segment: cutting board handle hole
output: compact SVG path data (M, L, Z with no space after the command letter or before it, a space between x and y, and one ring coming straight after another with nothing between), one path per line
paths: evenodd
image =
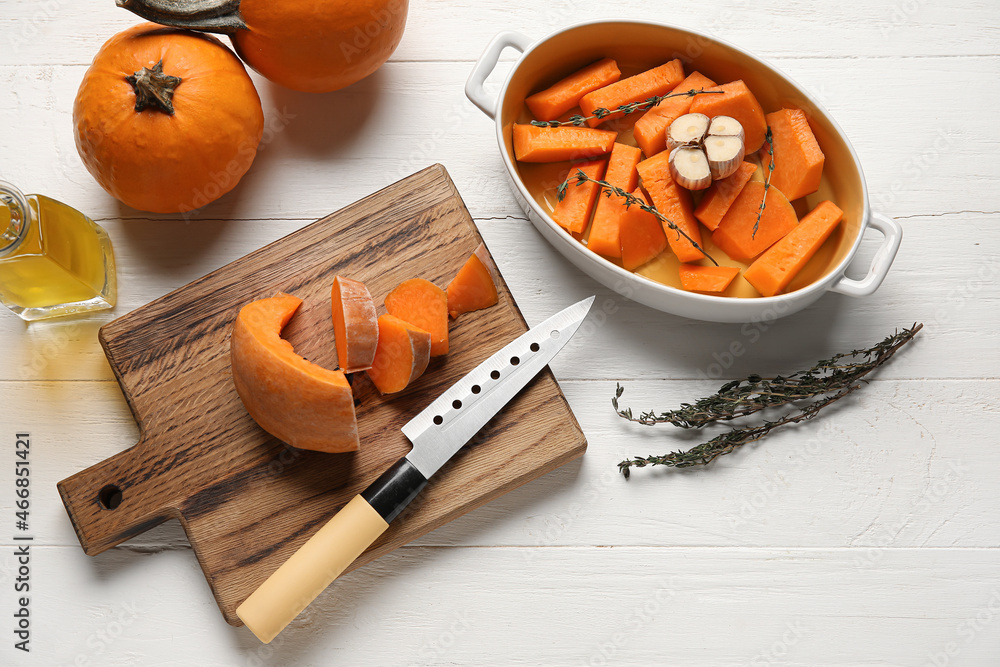
M112 483L103 487L98 494L98 501L102 509L113 510L120 506L123 499L123 495L121 489Z

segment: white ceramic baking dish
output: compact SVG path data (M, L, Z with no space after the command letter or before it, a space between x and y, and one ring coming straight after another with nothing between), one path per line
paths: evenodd
M872 295L885 278L900 245L902 230L897 222L872 211L860 162L845 134L820 104L781 71L742 49L699 32L659 23L621 20L585 22L572 25L537 41L516 32L501 32L490 43L474 67L465 87L468 98L495 122L498 143L514 197L539 232L570 261L600 283L629 298L661 311L696 319L721 322L748 322L785 316L805 308L829 291L857 297ZM821 198L830 198L844 210L843 231L822 274L806 286L774 297L738 298L700 294L681 290L628 271L590 251L557 224L531 194L522 179L513 155L511 127L522 113L524 97L587 64L604 57L616 57L620 62L659 63L678 57L685 61L686 72L697 69L717 81L743 79L767 111L791 106L805 110L826 158ZM883 240L864 279L856 280L844 276L869 228L881 232ZM484 83L496 66L502 51L509 47L522 52L495 98L485 90Z

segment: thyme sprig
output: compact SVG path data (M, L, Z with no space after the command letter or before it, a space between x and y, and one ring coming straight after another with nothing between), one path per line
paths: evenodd
M763 197L759 209L752 232L751 239L755 238L766 204L766 200L768 192L771 186L771 179L774 169L774 155L773 136L771 127L767 125L765 140L768 146L768 172L765 180Z
M603 119L614 113L619 113L627 115L640 110L645 110L657 105L663 100L676 97L693 97L700 94L723 94L725 91L709 91L692 89L688 91L657 96L653 96L641 102L634 102L621 105L612 110L603 107L595 109L592 115L586 116L578 114L572 115L565 121L552 120L548 121L531 120L531 125L539 127L582 126L590 119Z
M663 223L687 240L698 250L715 265L719 265L717 261L710 255L682 229L659 211L652 205L647 204L641 199L619 187L615 186L604 180L594 179L578 168L576 173L569 175L565 181L557 187L557 200L562 201L566 194L568 187L572 181L576 181L575 185L579 186L587 182L595 183L602 188L602 194L609 198L614 194L624 199L624 204L627 209L634 205L658 218Z
M630 478L630 467L661 466L683 468L708 464L721 456L731 453L745 444L761 439L775 429L785 425L812 419L825 407L860 388L860 383L812 402L792 414L773 421L765 420L762 424L751 427L733 429L686 451L677 451L664 455L632 458L618 463L619 470L626 478Z
M619 385L612 403L618 415L627 420L646 425L669 423L681 428L701 428L714 422L731 420L750 415L765 409L781 406L843 389L853 385L890 359L900 347L910 341L923 326L916 323L913 327L897 332L870 348L842 353L818 362L809 369L796 372L786 377L763 378L756 375L724 384L715 394L701 399L692 404L684 403L677 409L657 414L652 411L643 412L636 418L630 408L620 409L618 400L625 389ZM845 359L854 361L840 363Z
M637 457L619 462L619 470L628 479L631 467L664 466L681 468L707 464L749 442L759 440L777 428L811 419L827 406L862 387L867 375L887 362L904 345L912 340L924 325L916 323L909 328L896 332L870 348L842 353L818 362L807 370L794 373L786 377L763 378L753 375L743 380L726 383L714 394L691 404L683 403L679 409L657 414L651 411L634 418L630 408L620 409L618 400L624 391L619 384L612 402L618 416L642 424L670 423L681 428L700 428L708 424L745 417L769 408L778 407L810 399L816 399L775 420L765 420L760 424L734 428L686 451L678 451L659 456Z

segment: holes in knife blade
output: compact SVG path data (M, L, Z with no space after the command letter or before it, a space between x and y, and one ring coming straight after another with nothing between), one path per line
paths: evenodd
M121 489L117 486L113 484L108 484L101 489L98 494L98 501L100 506L104 509L113 510L120 506L123 499L123 495Z
M472 394L477 395L482 392L482 386L478 384L473 384L470 389ZM489 373L492 380L499 380L502 373L498 370L494 370ZM432 420L435 425L439 425L443 424L444 418L440 415L435 415ZM509 361L512 366L519 366L521 359L517 356L512 356ZM461 400L457 399L452 402L453 409L458 410L462 408L463 404ZM529 348L531 352L538 352L541 346L536 342L530 344ZM558 330L553 330L550 335L554 338L558 338L560 334Z
M557 330L552 330L550 333L550 337L554 339L558 339L560 336L560 332Z

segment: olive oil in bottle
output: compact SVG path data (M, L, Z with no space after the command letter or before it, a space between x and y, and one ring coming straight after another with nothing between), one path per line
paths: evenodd
M25 195L8 183L0 180L0 301L21 318L29 321L114 307L116 296L116 281L112 246L106 231L77 210L42 195Z

